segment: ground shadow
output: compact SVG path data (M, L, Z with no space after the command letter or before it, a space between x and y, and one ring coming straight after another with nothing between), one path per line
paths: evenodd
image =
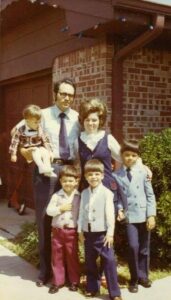
M25 280L35 281L37 277L37 273L38 271L31 265L21 258L17 256L2 256L4 255L0 256L0 275L15 276L13 277L18 276ZM22 263L21 261L22 259Z

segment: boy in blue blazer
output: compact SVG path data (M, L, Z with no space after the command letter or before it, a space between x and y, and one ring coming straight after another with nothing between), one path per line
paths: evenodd
M118 187L117 192L118 197L117 202L118 213L117 220L126 224L126 232L128 241L129 249L128 264L131 277L129 287L129 291L133 293L138 292L138 283L147 288L151 286L151 282L148 277L149 269L150 245L150 232L155 226L156 204L155 197L151 183L151 182L148 178L146 168L136 162L139 157L139 148L136 144L126 143L121 148L121 154L123 162L123 166L113 174Z

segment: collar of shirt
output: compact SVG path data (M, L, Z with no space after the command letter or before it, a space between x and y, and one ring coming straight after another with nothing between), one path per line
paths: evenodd
M38 130L31 131L29 130L33 130L25 123L25 130L24 130L28 135L32 135L39 132L38 131Z
M25 122L25 130L29 131L31 129Z
M63 197L68 200L72 201L75 195L80 195L80 194L75 188L74 190L71 194L71 195L68 196L63 189L61 189L56 193L59 195Z
M130 173L133 174L137 168L137 165L135 164L131 167L129 167L130 169ZM123 165L123 168L125 172L127 171L128 167L127 166Z
M67 110L63 112L64 114L65 112L66 117L69 119L73 118L72 117L72 111L69 107ZM54 106L54 111L57 118L59 118L60 112L61 114L62 112L55 104Z
M88 189L90 194L90 195L94 195L100 190L103 185L101 182L96 188L92 189L91 189L90 185Z
M81 132L81 133L80 137L83 142L87 145L87 147L93 150L96 146L99 141L100 140L104 137L105 133L105 131L104 130L100 130L95 133L90 134L85 131Z

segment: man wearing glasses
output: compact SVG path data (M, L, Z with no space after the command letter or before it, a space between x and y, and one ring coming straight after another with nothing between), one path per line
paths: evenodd
M51 196L59 187L58 173L64 164L73 164L74 156L73 146L75 140L78 136L80 131L78 119L78 113L74 110L70 108L74 100L76 89L75 84L69 79L64 79L61 81L54 84L54 105L42 110L43 117L42 124L44 130L49 136L54 148L53 152L54 158L52 162L52 166L57 177L46 177L38 173L37 167L33 179L33 183L35 202L35 206L36 218L38 229L40 264L40 273L36 285L40 287L44 285L50 279L51 271L51 217L46 215L46 208L49 202ZM27 159L29 159L30 153L28 149L24 149L21 154Z

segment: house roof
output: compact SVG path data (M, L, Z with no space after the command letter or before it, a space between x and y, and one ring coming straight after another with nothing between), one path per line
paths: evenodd
M48 8L51 9L63 9L65 12L68 33L72 35L75 34L81 36L96 38L104 34L116 40L118 39L122 44L128 43L149 28L149 30L153 30L153 18L158 14L165 15L165 22L164 29L160 37L159 37L151 44L156 46L171 49L171 6L157 3L153 1L139 0L79 0L1 0L1 6L0 8L2 16L2 33L20 24L28 19L32 16L40 13Z

